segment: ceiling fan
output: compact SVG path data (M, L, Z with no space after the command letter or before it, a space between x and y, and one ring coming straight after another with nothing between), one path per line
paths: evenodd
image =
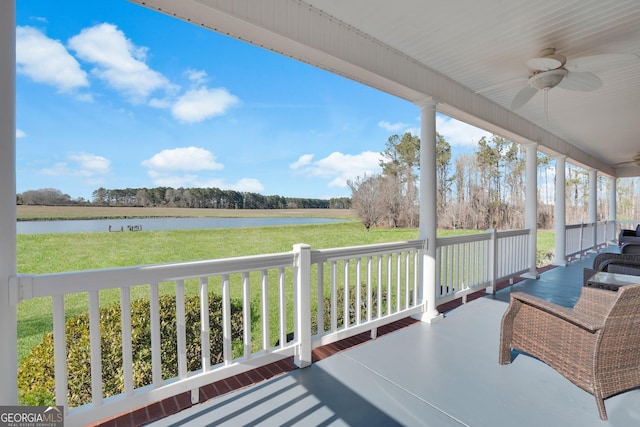
M632 160L622 162L618 163L615 164L614 167L620 167L628 165L633 164L637 166L640 166L640 151L633 156Z
M511 106L512 110L520 109L540 91L544 91L546 100L546 96L549 90L557 86L564 89L576 91L592 91L600 88L603 84L601 79L591 71L604 67L610 66L615 63L640 59L636 54L603 54L567 59L564 55L558 54L554 48L548 48L539 52L537 57L529 59L526 63L531 72L525 87L519 91L513 100Z

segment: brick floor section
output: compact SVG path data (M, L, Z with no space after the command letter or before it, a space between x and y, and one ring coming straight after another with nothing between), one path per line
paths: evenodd
M228 393L266 380L293 370L298 369L291 357L283 359L208 385L201 387L199 391L199 403L221 396ZM117 416L91 425L95 427L137 427L181 411L192 406L190 393L186 392L181 394ZM368 331L349 338L317 348L312 351L312 363L316 362L339 352L371 340L371 335ZM381 336L418 322L419 321L411 318L406 318L378 328L377 336Z

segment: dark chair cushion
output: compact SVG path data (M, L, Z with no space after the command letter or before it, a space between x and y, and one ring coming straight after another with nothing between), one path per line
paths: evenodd
M622 244L621 249L621 253L624 254L640 254L640 243L634 242L626 242Z

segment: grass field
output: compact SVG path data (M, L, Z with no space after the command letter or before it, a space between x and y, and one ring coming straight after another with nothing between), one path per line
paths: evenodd
M17 271L23 274L39 274L175 262L179 262L291 251L295 243L306 243L317 249L415 239L418 234L416 230L372 230L368 233L359 222L349 221L344 223L332 224L197 230L147 231L132 233L84 233L19 235L17 239ZM18 307L18 338L19 360L23 359L33 346L40 342L44 333L52 331L51 300L46 298L22 301ZM75 294L65 298L67 318L86 311L87 301L86 294ZM115 290L100 292L100 301L103 306L118 303L119 291ZM144 286L132 290L132 299L147 298L148 292ZM186 290L196 292L196 284Z
M84 233L19 235L17 239L17 271L23 274L39 274L210 259L291 251L295 243L307 243L314 249L371 244L416 239L419 235L417 229L371 229L368 233L350 211L321 209L315 210L252 211L230 210L221 211L210 209L56 207L18 206L18 216L23 219L148 217L154 216L286 216L326 217L350 219L343 223L329 224L196 230L149 231L131 233ZM23 359L33 346L40 342L44 334L52 330L50 298L22 301L18 307L18 342L19 360ZM86 294L68 296L65 300L67 317L86 311ZM119 290L101 291L100 300L102 306L118 303ZM553 232L542 232L538 235L540 251L544 252L553 246ZM133 289L132 299L146 298L149 292L142 287ZM472 233L477 231L442 231L437 232L439 236ZM196 292L196 285L190 291Z

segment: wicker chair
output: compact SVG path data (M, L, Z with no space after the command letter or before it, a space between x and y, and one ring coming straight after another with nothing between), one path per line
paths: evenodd
M636 275L640 275L640 254L624 253L626 254L610 253L600 253L594 258L593 265L593 270L598 271L603 271L613 273Z
M521 292L511 293L511 302L502 320L499 357L499 364L511 364L512 350L519 350L539 359L553 368L576 385L595 396L601 420L608 419L603 399L640 386L640 284L622 287L616 292L596 288L584 287L580 298L572 310Z

